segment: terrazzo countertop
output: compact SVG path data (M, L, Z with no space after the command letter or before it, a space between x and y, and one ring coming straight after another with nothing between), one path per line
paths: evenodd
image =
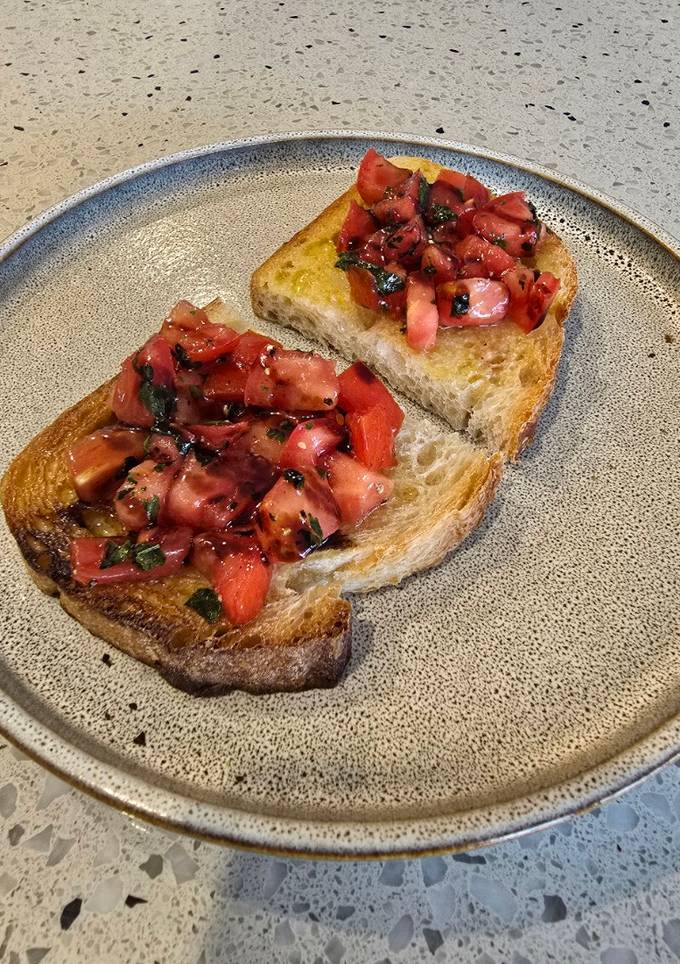
M272 131L343 127L439 134L519 156L590 183L680 235L678 130L680 7L622 0L557 4L528 0L434 4L429 1L324 5L306 0L273 0L255 5L203 0L154 3L5 0L0 28L3 52L0 67L0 235L8 234L53 202L115 171L192 145ZM524 964L546 961L622 964L680 960L680 773L672 765L614 803L547 830L475 853L408 861L327 863L269 858L231 851L146 827L74 791L9 746L0 747L0 961L193 962L235 961L332 962L441 961Z

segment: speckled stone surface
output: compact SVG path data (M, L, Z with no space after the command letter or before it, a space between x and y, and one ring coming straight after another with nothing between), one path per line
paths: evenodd
M107 5L8 3L3 7L0 99L4 126L0 160L0 232L8 233L54 200L123 167L194 144L274 130L336 126L398 128L426 135L439 133L531 159L590 183L628 203L678 235L677 194L677 7L649 4L570 4L561 10L530 2L458 6L447 22L432 5L364 5L360 12L317 13L317 5L288 0L247 10L237 5ZM680 922L676 849L679 812L677 770L673 766L619 802L553 830L472 855L385 864L324 864L274 860L234 853L147 830L65 788L10 750L0 753L0 816L4 835L0 874L0 958L9 960L324 961L446 960L480 962L599 961L616 964L680 958ZM409 67L425 55L428 71Z

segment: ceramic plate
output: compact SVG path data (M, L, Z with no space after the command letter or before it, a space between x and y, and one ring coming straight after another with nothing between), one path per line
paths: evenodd
M155 330L168 307L182 296L201 303L220 293L249 316L248 281L253 268L348 186L369 142L386 154L419 154L474 174L498 193L522 188L575 253L581 292L570 317L557 386L533 446L507 476L482 526L440 568L355 601L354 654L336 689L258 698L238 692L212 701L192 698L169 687L156 673L88 634L29 581L13 541L2 526L1 579L0 724L10 739L79 786L130 812L174 828L239 845L311 855L389 855L461 848L499 839L585 808L641 778L675 754L680 746L680 336L677 314L680 279L677 247L660 230L585 188L504 157L444 142L342 132L280 136L203 148L137 168L76 195L25 227L4 246L0 268L0 399L5 463L61 411L109 377L123 357Z

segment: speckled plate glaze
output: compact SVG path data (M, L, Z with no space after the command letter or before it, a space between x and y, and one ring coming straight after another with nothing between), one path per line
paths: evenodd
M570 317L558 385L533 446L508 476L483 525L445 564L402 585L355 600L354 658L335 690L257 698L242 693L201 701L171 689L155 672L96 640L34 587L4 526L1 533L0 724L8 737L78 786L146 819L222 842L307 855L374 856L458 849L502 838L581 810L635 782L676 754L680 745L680 399L678 309L680 276L677 245L654 226L582 186L504 157L441 141L361 133L333 132L276 136L195 150L126 172L69 199L18 232L2 248L0 268L0 389L5 463L57 414L108 377L128 352L154 330L169 305L183 295L201 303L219 293L249 314L247 287L252 269L348 185L369 142L385 153L419 154L475 174L497 192L523 188L575 253L581 293Z

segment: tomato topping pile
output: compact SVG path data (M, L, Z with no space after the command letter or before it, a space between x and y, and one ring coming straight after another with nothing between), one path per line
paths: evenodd
M267 600L273 563L295 562L323 544L343 526L356 526L392 495L393 481L384 473L395 465L395 440L405 415L383 383L360 361L337 376L334 363L314 353L286 350L279 342L251 331L241 333L211 322L204 311L183 300L174 307L159 332L125 360L111 392L111 406L117 422L76 441L67 457L78 499L113 513L123 534L110 538L81 537L71 540L71 564L74 581L82 585L108 585L159 580L191 564L213 585L196 591L185 603L210 622L224 615L235 626L253 620Z
M534 257L547 233L522 191L495 197L473 176L443 168L433 184L420 172L399 168L371 148L362 159L357 176L357 188L366 208L352 201L336 241L337 267L346 272L353 300L362 307L383 311L405 323L406 341L413 350L430 351L435 345L439 328L494 325L507 318L528 334L542 323L561 282L550 273L529 269L521 260Z

